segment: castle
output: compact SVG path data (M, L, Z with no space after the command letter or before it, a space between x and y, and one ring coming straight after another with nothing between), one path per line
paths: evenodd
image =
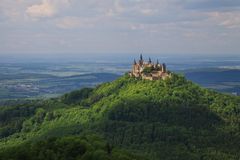
M143 60L142 53L140 56L140 61L139 59L138 64L135 59L133 64L132 71L128 74L132 77L139 78L143 79L152 80L166 79L166 78L171 76L171 74L168 70L167 72L166 63L160 64L158 60L157 60L156 64L153 63L150 57L147 63Z

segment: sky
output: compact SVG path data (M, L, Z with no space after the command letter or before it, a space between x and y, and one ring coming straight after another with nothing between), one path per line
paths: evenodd
M211 55L215 56L224 55L240 55L240 0L83 0L0 0L0 55L52 55L57 55L74 54L81 55L108 54L109 56L122 53L127 54L143 53L160 54L199 55Z

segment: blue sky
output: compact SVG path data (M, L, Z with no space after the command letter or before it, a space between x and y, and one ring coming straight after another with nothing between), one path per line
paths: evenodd
M240 0L83 0L0 0L0 55L9 54L13 54L23 55L27 54L36 55L47 55L52 54L56 55L73 54L112 54L123 53L127 54L140 53L162 54L197 55L213 55L213 56L233 54L237 55L240 54Z

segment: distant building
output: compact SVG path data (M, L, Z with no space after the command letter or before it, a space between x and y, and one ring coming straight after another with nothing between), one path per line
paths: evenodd
M157 61L156 63L153 63L150 57L147 63L143 59L142 53L138 62L137 63L135 59L133 64L132 71L128 74L132 77L141 78L143 79L152 80L167 79L166 78L171 76L171 73L168 71L165 63L161 64L160 64L158 60Z

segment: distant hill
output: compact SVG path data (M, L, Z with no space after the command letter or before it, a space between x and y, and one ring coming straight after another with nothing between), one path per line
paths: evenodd
M176 160L184 160L188 159L197 160L201 159L234 160L240 159L240 155L239 151L240 147L240 97L223 94L212 91L202 88L181 76L173 74L172 78L165 80L150 81L146 80L139 80L125 75L112 82L105 83L93 88L86 88L68 93L58 98L46 100L33 100L22 103L0 108L0 159L59 159L60 156L63 159L119 159L123 160L127 159Z
M206 69L196 70L186 70L185 73L186 77L188 78L188 77L197 82L202 83L209 83L226 82L240 82L240 70L226 69L214 69L204 68Z
M47 68L45 72L41 72L31 73L34 71L23 73L13 72L9 72L0 73L0 105L3 100L15 99L36 98L47 98L56 97L68 92L75 90L79 88L90 87L94 87L102 83L106 82L110 82L120 77L122 75L110 73L89 73L83 72L85 74L75 75L81 73L80 71L71 76L71 72L66 74L62 71L60 75L51 73ZM195 69L179 71L177 72L183 73L187 79L199 84L204 87L227 93L240 94L240 70L234 69L207 68L206 68L201 69Z
M186 78L199 84L205 87L211 88L222 92L235 93L239 93L240 95L240 70L236 69L229 69L209 68L203 68L205 69L188 70L184 71L184 76L185 74Z

